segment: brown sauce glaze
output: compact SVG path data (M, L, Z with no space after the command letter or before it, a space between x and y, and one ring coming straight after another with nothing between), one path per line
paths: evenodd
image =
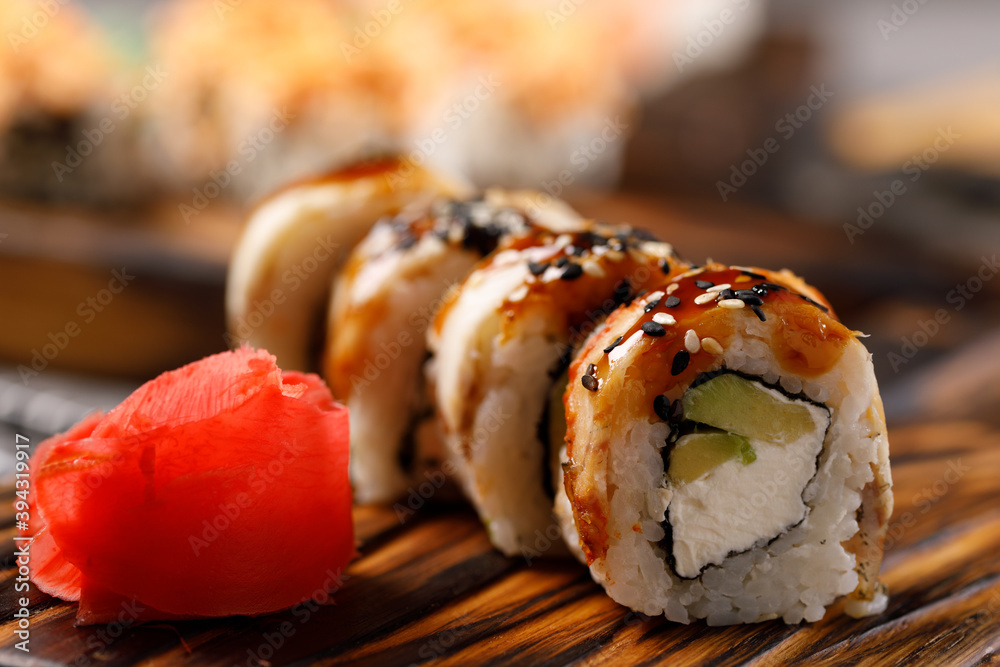
M703 372L720 368L723 352L750 317L755 321L763 317L773 328L771 347L783 370L808 377L828 372L839 360L853 334L829 313L829 306L802 295L793 288L786 274L758 269L745 269L712 264L672 276L649 287L649 293L609 317L607 333L592 339L570 367L570 388L565 398L568 428L567 453L571 462L565 467L565 486L574 511L588 563L604 556L608 544L606 507L614 491L605 475L611 431L641 414L654 415L656 395L678 400L689 385ZM626 373L614 380L621 387L602 396L602 389L613 373ZM741 301L735 309L719 305L724 298ZM611 355L623 345L629 349L613 364ZM713 298L708 290L728 284L728 288ZM592 433L592 422L605 427ZM697 345L687 343L689 336L697 337ZM584 380L589 374L597 383ZM659 319L659 327L650 326Z
M686 274L653 287L651 293L663 292L663 296L648 308L629 329L621 333L625 345L636 332L642 331L642 363L647 368L661 369L668 386L686 387L700 374L718 362L718 356L700 344L703 339L712 338L724 349L742 318L756 318L779 322L770 341L779 364L786 371L807 377L814 377L827 372L838 362L853 333L827 312L827 308L784 285L779 274L764 270L747 270L711 265L692 275ZM670 316L676 322L660 326L663 335L649 335L649 327L660 313ZM609 372L608 354L603 354L596 364L598 381ZM694 331L699 343L697 351L686 350L685 339L688 330ZM709 290L724 285L731 285L709 301ZM737 308L725 308L726 302L744 302Z

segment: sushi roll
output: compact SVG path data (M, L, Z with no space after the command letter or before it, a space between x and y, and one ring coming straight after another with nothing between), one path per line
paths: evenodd
M284 369L314 370L323 342L323 325L333 279L351 249L381 216L394 215L407 206L425 206L437 198L468 196L472 190L462 183L400 159L393 158L354 165L329 174L290 185L265 198L250 214L230 261L226 290L227 343L234 349L244 343L270 350Z
M528 556L560 553L562 541L552 514L555 481L549 444L562 444L565 428L561 399L565 386L565 370L574 349L606 314L634 297L645 286L681 269L670 246L639 231L582 220L561 233L543 231L483 260L462 283L455 298L442 305L427 335L433 357L427 371L447 455L464 490L486 526L493 545L506 554Z
M483 256L541 229L557 231L578 224L581 217L561 201L548 198L545 206L538 205L538 194L490 190L472 200L439 199L429 207L413 208L380 221L351 253L336 283L330 309L324 368L335 394L349 406L351 417L351 477L357 500L365 503L394 501L441 464L442 454L435 430L427 418L434 415L424 390L422 367L426 357L426 329L438 307L452 298L459 284Z
M637 611L684 623L703 618L712 626L780 618L789 623L819 620L836 597L848 595L846 611L853 616L880 612L886 607L886 591L878 581L884 535L893 504L885 422L870 356L856 333L841 324L822 295L791 273L709 264L663 282L648 294L611 315L572 362L565 400L567 423L563 506L571 508L563 533L579 545L593 576L615 600Z

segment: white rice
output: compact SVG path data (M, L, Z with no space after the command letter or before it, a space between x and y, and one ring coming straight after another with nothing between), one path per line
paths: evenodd
M855 557L841 544L859 532L856 516L863 487L874 479L873 466L879 465L879 450L886 448L884 427L872 406L878 395L869 354L858 341L850 341L837 365L818 378L803 379L782 370L767 345L772 325L749 317L744 332L735 335L724 351L719 366L779 383L786 391L804 394L831 409L832 420L819 461L818 471L802 495L810 509L803 521L770 543L727 558L718 566L708 566L696 580L679 579L670 569L660 542L670 495L661 452L669 427L650 414L650 422L635 422L629 431L616 433L608 446L610 499L607 524L608 546L605 557L591 563L592 574L617 602L649 615L664 615L671 620L684 623L703 618L711 625L752 622L781 617L785 622L818 621L835 598L853 592L858 584ZM574 525L565 521L569 504L564 491L555 504L569 541L579 543ZM766 511L766 489L764 495L749 494L750 503ZM868 612L879 611L885 602L884 596L865 607Z

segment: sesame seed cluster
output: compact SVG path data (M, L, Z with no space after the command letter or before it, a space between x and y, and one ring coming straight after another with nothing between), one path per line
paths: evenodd
M669 366L671 376L678 376L688 369L693 356L701 352L714 356L721 356L724 352L723 346L715 337L699 335L696 328L689 327L673 332L669 330L701 317L712 309L735 311L746 309L762 322L766 322L765 301L776 298L802 300L825 312L829 312L827 307L806 296L777 283L762 274L743 267L729 267L714 264L709 266L693 266L669 280L667 284L647 294L640 293L642 308L634 327L625 333L619 335L602 351L606 357L625 342L633 340L637 334L646 339L663 339L671 345L680 346L671 354ZM591 364L581 382L587 390L597 392L601 384L598 366Z

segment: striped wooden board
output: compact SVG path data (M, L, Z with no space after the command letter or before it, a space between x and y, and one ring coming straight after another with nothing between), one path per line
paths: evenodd
M74 628L75 605L31 593L30 654L14 649L15 569L4 569L0 586L0 663L7 665L156 665L413 664L598 664L607 662L733 665L786 663L839 664L867 661L877 664L984 664L998 661L1000 647L1000 429L981 421L936 421L891 429L896 506L883 573L892 595L885 614L857 621L841 614L838 603L819 624L791 626L776 621L714 629L700 622L685 626L637 615L611 601L582 567L570 561L507 559L491 548L474 515L460 507L426 507L401 521L391 507L355 509L361 556L348 570L334 605L300 608L268 617ZM5 545L10 545L12 514L4 509Z
M351 565L333 606L300 608L268 617L73 628L75 607L35 592L30 594L30 654L14 649L15 572L12 566L13 516L8 495L0 494L0 664L32 666L205 665L309 665L631 664L714 665L808 663L1000 665L1000 415L996 410L1000 336L902 383L886 362L886 351L898 350L900 335L909 334L940 305L935 300L976 266L942 267L938 259L900 250L899 243L877 243L877 228L858 247L847 244L839 230L795 224L725 207L674 215L659 205L620 197L580 203L588 214L645 226L676 242L686 256L790 267L810 277L850 317L849 324L876 334L870 340L890 417L908 419L889 424L896 501L883 577L892 592L888 609L880 616L859 620L847 618L836 605L820 623L796 626L775 622L724 628L674 624L633 613L610 600L582 567L570 561L507 559L491 548L482 527L467 508L430 503L402 521L389 506L355 509L361 557ZM955 321L919 354L921 365L948 346L961 347L999 311L995 280L970 307L951 314ZM941 280L928 283L932 265Z

